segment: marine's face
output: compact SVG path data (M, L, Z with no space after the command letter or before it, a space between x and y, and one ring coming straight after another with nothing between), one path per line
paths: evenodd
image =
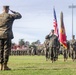
M75 38L73 35L73 40Z
M52 34L54 34L54 31L52 31Z
M9 12L9 8L5 9L4 7L3 10L3 11L7 13Z

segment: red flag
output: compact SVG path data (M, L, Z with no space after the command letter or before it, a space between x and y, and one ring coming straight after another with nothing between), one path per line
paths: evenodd
M58 26L57 21L55 9L53 9L54 14L54 18L53 22L54 30L55 35L57 35L59 39L59 37Z
M66 38L66 34L64 25L63 20L63 13L61 11L60 18L60 23L61 21L60 26L60 33L59 37L60 43L65 47L63 48L67 49L67 45Z

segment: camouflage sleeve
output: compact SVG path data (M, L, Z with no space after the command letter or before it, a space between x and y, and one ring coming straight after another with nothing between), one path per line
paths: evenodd
M70 41L70 46L72 46L72 41Z
M67 41L67 48L70 49L70 43L71 42Z
M59 47L60 49L60 43L58 39L58 36L56 39L58 49Z
M18 12L12 11L13 15L12 13L12 17L15 19L18 19L22 18L21 14Z
M48 35L44 38L46 39L50 39L50 36Z
M70 48L73 48L73 43L74 42L70 41Z

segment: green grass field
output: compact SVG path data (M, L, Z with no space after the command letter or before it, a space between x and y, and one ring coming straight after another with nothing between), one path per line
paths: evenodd
M59 56L59 60L54 63L53 64L50 60L46 61L45 56L10 56L10 59L8 65L12 70L8 71L0 71L0 75L76 75L76 61L73 62L72 59L69 58L66 63L65 61L64 63L64 60L62 56Z

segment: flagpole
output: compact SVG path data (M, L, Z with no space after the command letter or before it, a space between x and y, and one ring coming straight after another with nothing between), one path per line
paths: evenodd
M73 8L76 8L76 5L73 5L73 4L68 7L71 8L72 8L72 37L73 35Z

